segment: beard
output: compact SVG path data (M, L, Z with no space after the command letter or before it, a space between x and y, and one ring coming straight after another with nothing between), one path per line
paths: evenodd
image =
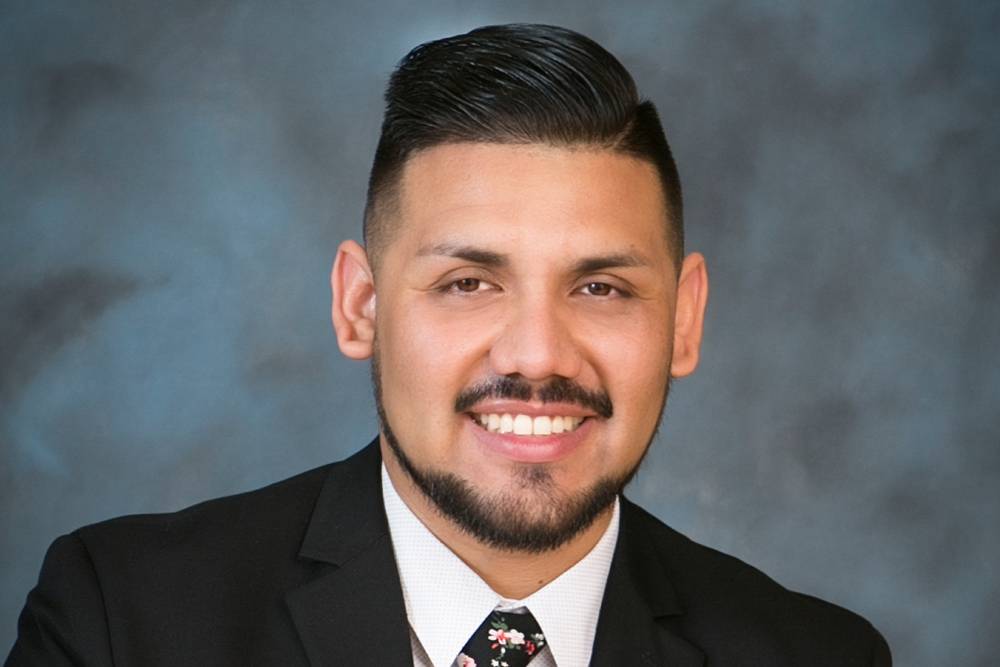
M657 421L638 461L625 472L601 476L587 487L568 491L560 490L553 479L549 464L524 464L514 468L514 476L508 487L488 495L477 489L473 482L448 471L423 467L412 460L392 429L383 404L379 355L376 343L371 366L375 403L382 434L398 463L415 485L442 515L484 545L500 550L538 554L559 548L590 527L601 514L608 510L636 473L658 431L670 386L669 372ZM569 401L588 407L604 418L611 418L612 405L607 393L590 391L564 378L558 378L536 391L529 383L516 376L505 376L466 390L455 401L456 412L460 414L484 398L513 398L527 400L534 396L543 401Z

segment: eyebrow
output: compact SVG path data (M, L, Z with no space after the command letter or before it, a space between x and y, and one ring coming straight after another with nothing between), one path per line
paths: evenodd
M469 245L457 245L445 243L419 248L417 256L443 256L452 257L491 267L501 268L509 265L509 259L507 255ZM612 268L649 266L649 262L644 257L628 253L615 253L611 254L583 258L575 263L572 269L575 273L584 274Z
M640 267L649 266L649 262L643 257L632 254L623 253L584 258L577 262L574 266L574 271L581 274L594 272L610 268L633 267Z
M428 256L435 255L452 257L491 267L503 267L509 263L508 257L502 254L472 246L443 243L432 246L426 246L418 249L417 256Z

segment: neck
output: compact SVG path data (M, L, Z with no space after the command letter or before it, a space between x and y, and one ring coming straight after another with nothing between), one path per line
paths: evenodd
M610 507L599 515L589 526L563 545L540 553L499 549L483 543L458 526L454 521L443 515L427 496L420 490L383 443L382 452L384 463L395 490L402 500L424 525L496 592L505 598L517 600L525 598L546 585L577 563L593 549L608 527L613 511Z

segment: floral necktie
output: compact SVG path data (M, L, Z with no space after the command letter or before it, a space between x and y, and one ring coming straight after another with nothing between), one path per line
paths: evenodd
M516 613L494 610L474 633L463 648L456 661L457 667L525 667L545 645L546 641L540 627L531 612Z

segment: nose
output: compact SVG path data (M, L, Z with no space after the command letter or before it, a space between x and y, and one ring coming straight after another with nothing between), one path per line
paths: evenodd
M574 378L580 373L582 362L580 351L574 337L567 309L561 308L557 300L541 294L533 294L514 300L507 309L501 332L490 350L490 361L493 372L499 375L509 375L518 374L529 380L545 380L555 376Z

